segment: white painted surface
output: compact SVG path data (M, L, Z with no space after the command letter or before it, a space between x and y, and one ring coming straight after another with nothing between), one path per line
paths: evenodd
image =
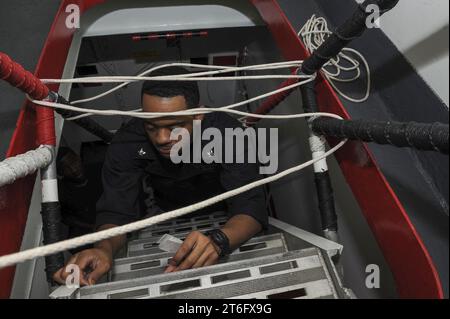
M228 1L228 4L221 1L207 1L214 4L188 5L174 5L177 1L166 1L162 3L150 3L146 2L146 7L127 8L112 10L101 17L91 24L89 22L84 25L88 25L84 32L84 36L99 36L107 34L127 34L147 32L161 32L181 30L190 30L216 28L239 27L247 27L262 24L261 19L254 9L245 1ZM137 4L143 1L133 1ZM100 6L97 10L103 10Z
M449 33L448 29L449 21L449 0L401 0L395 10L382 17L381 22L381 28L410 62L421 76L443 101L448 107L449 103L449 47L448 43Z
M45 203L58 202L59 198L58 197L58 182L55 178L50 180L42 180L42 202Z
M45 299L48 295L48 289L45 272L45 266L43 262L43 258L27 261L17 265L16 268L14 280L10 298L15 299ZM43 236L42 231L42 220L40 212L41 204L41 184L39 178L37 178L34 187L25 230L20 249L20 251L37 247L42 245Z

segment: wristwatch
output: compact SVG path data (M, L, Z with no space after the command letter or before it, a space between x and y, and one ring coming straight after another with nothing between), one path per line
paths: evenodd
M231 254L230 243L228 237L220 230L218 229L210 231L205 234L210 237L212 240L220 249L219 257L223 257L228 255Z

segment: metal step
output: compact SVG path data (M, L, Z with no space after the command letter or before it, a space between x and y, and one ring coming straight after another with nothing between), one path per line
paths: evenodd
M343 287L337 271L330 257L340 253L342 246L277 220L271 220L272 230L283 232L253 238L246 243L217 265L167 274L162 273L173 253L161 252L156 244L160 237L168 232L181 239L200 226L210 223L211 229L217 228L218 224L224 222L223 215L212 218L188 219L154 226L138 234L144 238L131 240L126 247L128 257L115 259L114 265L108 276L109 282L99 284L95 286L70 289L66 287L60 287L51 294L49 298L62 299L74 299L181 298L186 299L233 298L352 298L351 291ZM292 241L315 246L314 248L297 247ZM183 230L176 230L179 224L187 228ZM155 232L162 232L158 236Z
M143 256L115 259L113 268L108 277L109 281L125 280L154 275L162 274L167 265L168 261L174 255L171 253L164 252L155 247L148 250L147 244L141 242L135 243L130 241L129 248L134 255L142 254ZM224 263L241 260L249 259L257 257L268 256L286 252L287 248L283 234L274 234L253 238L244 244L227 257L219 260L219 263Z
M211 227L219 222L226 221L228 218L226 212L216 212L208 215L202 215L190 218L178 218L165 222L154 225L144 229L139 232L138 231L139 237L145 237L158 236L160 232L175 231L179 229L190 227L191 230L196 230L195 227L197 225L206 227L209 223Z
M108 283L82 288L71 296L75 298L88 299L165 298L183 298L187 299L206 298L289 298L335 298L348 296L339 281L335 281L337 274L328 256L315 248L309 248L303 250L239 261L235 261L197 269L193 269L180 272Z
M214 229L221 228L227 221L226 217L215 221L205 221L201 222L189 223L183 225L179 225L175 228L163 228L152 230L148 230L142 231L136 236L140 239L155 238L159 238L165 234L170 234L177 237L183 236L187 236L190 232L194 231L198 231L205 232Z

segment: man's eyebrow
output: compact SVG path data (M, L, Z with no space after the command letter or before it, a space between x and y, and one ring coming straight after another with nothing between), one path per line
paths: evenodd
M169 124L171 125L166 125L169 126L174 126L182 124L184 124L187 122L184 120L180 120L174 123Z
M173 123L171 123L167 125L158 125L154 123L145 121L146 125L149 125L157 128L166 127L176 126L178 125L185 124L186 121L181 120Z

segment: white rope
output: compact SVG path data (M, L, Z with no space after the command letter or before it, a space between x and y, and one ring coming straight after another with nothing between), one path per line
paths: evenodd
M128 83L140 81L181 81L185 82L212 81L224 81L247 80L256 80L279 79L293 79L310 78L310 76L304 75L292 75L269 75L247 76L221 77L189 77L182 75L176 77L170 76L157 76L153 77L133 76L112 76L92 77L68 79L56 80L47 80L47 83L115 83L126 82Z
M260 95L250 99L230 105L217 108L195 108L183 111L168 113L142 113L142 108L136 109L129 111L104 110L100 111L95 109L79 108L71 106L73 105L62 104L32 100L33 103L45 106L64 109L79 112L83 112L87 113L66 119L67 120L73 120L88 116L97 115L105 115L112 116L116 115L137 117L144 118L154 118L171 115L172 116L193 115L210 113L216 111L223 111L234 108L263 99L275 94L290 90L305 84L314 80L315 76L303 81L298 82L286 87L281 88L265 94ZM251 113L241 113L242 114L251 115Z
M101 110L86 108L82 108L70 105L46 101L42 101L34 100L27 96L30 101L38 105L56 108L93 115L114 116L128 116L146 119L171 116L179 116L203 114L214 112L224 112L253 117L275 119L281 119L298 118L293 115L278 116L274 115L263 115L257 116L250 113L238 111L231 109L242 105L266 98L272 95L298 87L313 80L315 78L310 78L310 79L296 83L286 87L264 94L248 100L230 105L217 108L195 108L184 111L172 112L150 112L131 111L109 110Z
M332 154L344 145L346 141L343 141L321 156L299 165L286 170L270 177L259 180L200 202L163 214L136 222L91 234L36 248L5 256L0 257L0 268L11 266L28 260L53 254L100 241L109 238L143 229L155 224L174 218L185 215L263 185L269 183L273 182L303 169L324 159ZM137 111L99 110L81 108L64 104L32 100L36 104L51 107L65 109L78 112L101 115L124 115L141 118L152 118L166 116L172 116L201 114L213 112L224 112L260 118L281 119L289 119L322 116L341 119L337 114L323 113L300 114L284 115L260 115L234 110L235 107L254 101L288 90L295 88L315 79L315 75L309 77L305 80L294 84L288 87L271 92L246 101L218 108L197 108L179 112L161 113L149 113ZM124 82L122 86L136 80L142 80L142 77L120 77ZM226 73L233 69L238 69L242 70L244 68L232 68L216 67L222 70L212 72ZM268 67L275 68L282 66L293 65L286 62L272 64ZM62 83L58 81L66 81L69 83L74 80L53 80L53 83ZM263 69L263 64L252 68L258 70ZM181 75L185 78L191 78L191 75ZM110 93L119 88L120 85L114 89L107 92ZM172 79L181 78L180 76L173 76ZM92 100L100 97L100 95L89 99ZM251 69L251 67L245 67L245 69ZM99 78L94 81L101 81ZM167 67L162 65L160 68Z
M152 68L136 76L96 77L90 77L70 79L41 79L45 83L110 83L125 82L112 89L98 95L85 99L71 102L71 105L79 104L96 100L105 96L133 82L150 80L151 81L221 81L252 79L250 80L271 79L286 79L290 78L299 79L306 79L286 88L268 93L252 99L224 107L225 108L233 108L262 99L267 97L302 85L314 80L317 75L272 75L250 76L220 77L202 77L226 73L242 71L256 71L289 68L299 68L303 62L302 60L295 61L279 62L275 63L254 65L242 67L229 67L210 65L206 65L183 63L174 63L162 65ZM157 70L175 66L196 68L203 69L212 69L216 71L201 72L185 74L165 76L145 77L147 75ZM84 108L77 111L87 113L66 119L67 120L73 120L94 115L120 115L109 112L101 114L95 110L88 112ZM142 109L138 109L130 112L136 112ZM32 102L39 104L36 100ZM58 107L56 104L52 107ZM127 115L134 116L134 114Z
M29 260L54 254L86 245L110 238L140 230L165 221L188 214L194 211L207 207L224 200L268 183L276 181L288 175L299 171L331 155L345 144L347 141L342 141L322 156L291 168L270 177L262 179L211 198L191 205L159 215L146 219L125 225L63 241L48 245L27 250L17 253L0 257L0 269L20 263ZM303 114L303 117L308 117L312 114Z
M139 76L144 76L149 74L157 70L166 68L171 67L179 66L180 67L190 67L194 68L211 69L228 70L232 67L215 66L211 65L187 64L188 63L173 63L171 64L161 65L150 69L138 75ZM87 102L90 102L103 97L127 85L132 82L126 82L110 90L95 96L81 100L77 100L72 102L73 105L79 104ZM288 66L292 63L294 66L295 64L300 65L303 61L291 61L289 62L283 62L270 64L266 64L267 67L266 70L272 67L284 65ZM258 70L256 65L254 70Z
M225 107L219 108L202 108L192 109L192 111L184 111L161 113L153 112L155 113L130 111L106 110L83 109L69 105L51 102L31 100L33 103L44 106L57 108L81 112L84 110L88 112L93 112L98 115L104 115L113 116L117 115L122 116L127 116L146 119L171 116L192 115L205 114L215 112L221 112L234 114L244 116L250 116L255 118L268 119L274 119L278 120L285 119L295 119L314 116L315 117L319 117L321 116L334 118L342 120L343 119L339 115L325 112L309 113L278 115L267 115L257 114L230 109Z
M241 67L227 67L211 65L205 65L181 63L174 63L162 65L148 70L137 76L111 76L89 77L66 79L41 79L42 82L47 84L58 83L113 83L122 82L126 85L132 82L145 80L156 81L215 81L220 80L220 81L240 79L266 79L277 78L281 79L292 78L308 78L308 75L273 75L221 77L210 77L208 76L241 71L257 71L299 67L303 61L290 61L286 62L280 62L268 64L264 64ZM218 69L220 70L183 74L162 76L146 77L146 75L160 69L171 67L179 66L195 68L210 69ZM87 102L87 100L73 101L75 104ZM99 98L99 95L89 99L89 101ZM107 94L112 93L109 91L101 94ZM115 91L120 88L119 86L114 88Z
M41 147L35 150L28 151L27 153L8 158L1 162L0 163L0 187L5 185L14 183L18 179L29 175L33 173L38 170L47 166L51 163L53 157L51 149L45 146L41 146Z
M359 103L365 102L369 98L371 89L371 76L370 67L365 57L357 50L350 48L344 48L337 56L324 65L322 71L335 91L344 98L352 102ZM332 33L329 29L327 21L322 17L317 17L314 14L307 22L299 32L298 34L302 39L307 50L312 53L319 48ZM361 66L358 60L354 58L351 54L357 55L363 63L366 70L367 78L367 84L365 93L362 98L357 98L351 97L342 92L337 86L335 82L347 83L358 80L361 76ZM346 72L353 72L355 75L349 78L344 76Z

